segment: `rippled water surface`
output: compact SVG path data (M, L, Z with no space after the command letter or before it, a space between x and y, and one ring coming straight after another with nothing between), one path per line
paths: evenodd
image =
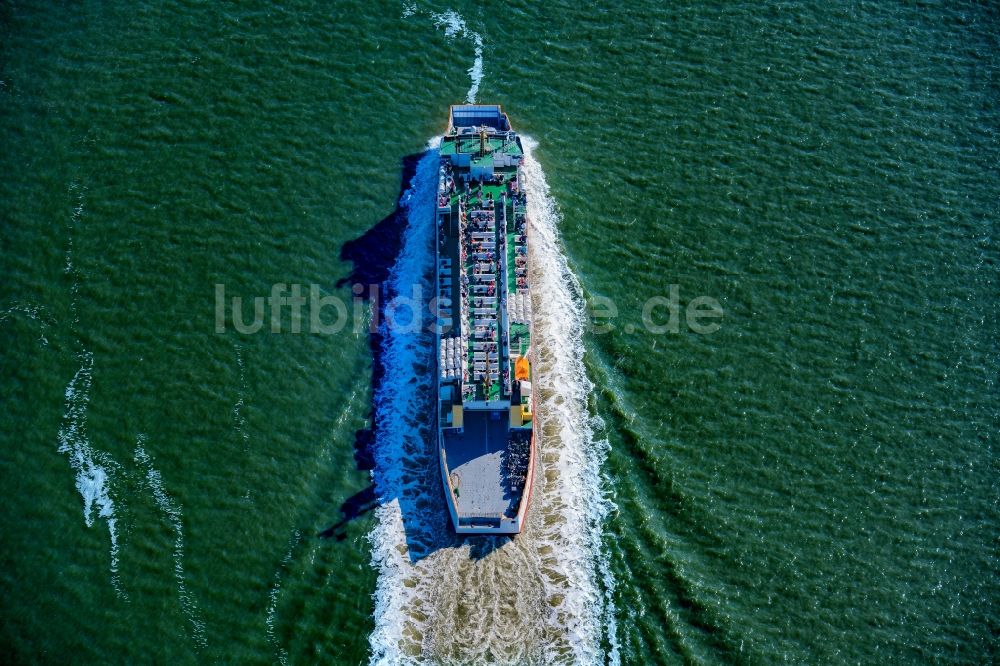
M916 8L876 2L780 3L528 3L390 3L366 8L342 3L76 3L0 3L0 326L1 644L14 662L545 663L988 663L998 658L998 364L1000 16L988 3L933 3ZM448 105L468 99L502 103L528 143L537 322L542 468L526 531L518 540L459 540L448 534L429 437L428 339L369 326L378 304L352 284L380 284L382 298L426 283L431 263L427 198ZM216 330L216 284L244 300L245 318L276 282L342 298L355 321L334 335L292 334L291 314L253 334ZM716 300L725 312L715 333L649 332L642 315L665 324L672 288L682 309L702 295ZM588 327L588 303L615 306L610 333Z

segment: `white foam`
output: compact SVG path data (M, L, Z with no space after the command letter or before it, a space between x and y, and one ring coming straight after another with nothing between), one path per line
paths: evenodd
M120 599L129 599L119 576L119 543L118 522L110 489L111 478L109 470L119 470L117 464L108 454L94 450L88 438L86 426L94 361L92 352L84 350L77 354L81 364L65 391L65 406L62 424L58 434L59 444L58 451L67 454L76 476L75 485L83 500L84 523L88 528L93 526L96 507L96 517L105 521L109 533L111 582ZM76 195L77 202L70 217L64 271L72 277L70 309L74 325L79 322L77 299L79 288L79 276L73 264L73 240L84 209L85 189L74 180L70 185L70 192Z
M29 303L16 303L0 312L0 324L4 323L15 314L22 314L38 324L40 329L38 342L43 346L48 346L48 341L46 335L51 317L46 309L42 306Z
M67 245L65 255L65 263L64 272L72 277L71 284L71 295L70 308L74 324L79 324L77 301L79 289L79 277L75 269L73 261L73 246L77 228L83 214L86 189L80 186L78 182L74 181L70 185L70 192L76 195L77 202L71 214L67 237Z
M83 515L85 524L88 528L93 527L95 518L104 520L107 525L110 541L110 560L111 582L119 597L123 599L128 598L119 576L119 538L114 502L111 496L109 470L118 468L109 455L93 450L86 431L87 414L92 380L93 354L84 350L79 356L81 365L65 389L65 407L62 423L58 435L59 444L58 451L67 455L76 476L75 485L83 501Z
M385 371L379 392L375 397L377 430L374 450L375 466L373 477L377 495L381 501L376 511L377 521L369 537L373 547L373 564L380 572L375 591L375 626L370 638L373 664L394 664L404 662L400 649L405 623L404 609L412 599L412 589L403 584L409 568L402 515L404 510L409 518L419 516L415 491L420 491L419 482L429 474L409 475L407 470L422 467L426 470L427 458L421 431L423 411L420 398L430 389L430 348L426 332L390 328L383 322L380 327L383 338L381 353ZM434 227L434 193L437 189L440 138L430 141L427 152L418 163L411 186L399 202L408 215L402 247L387 284L392 294L408 294L411 285L420 284L428 292L433 259L431 252Z
M468 70L472 84L467 94L466 101L469 103L475 103L478 92L483 76L483 44L481 36L477 33L471 33L475 47L475 56L473 66Z
M613 599L614 583L607 555L602 548L602 526L613 506L601 471L609 446L607 440L595 440L594 433L601 430L601 421L587 412L587 400L594 387L585 373L583 338L586 322L586 308L579 282L568 266L558 230L560 215L540 165L532 153L538 142L521 135L525 156L523 169L528 203L533 275L533 294L537 303L533 345L535 353L542 357L538 382L541 389L552 393L539 410L542 430L552 421L558 425L562 445L558 451L559 481L558 496L564 504L565 521L558 537L574 556L582 555L589 566L568 569L573 594L567 599L574 617L586 618L581 624L580 641L575 647L578 663L599 661L616 664L620 661ZM599 655L602 636L609 646L607 655Z
M438 28L444 27L446 37L453 38L457 36L471 41L474 47L474 63L467 71L471 80L471 85L466 97L466 101L471 104L475 102L483 76L483 41L480 34L470 29L462 16L454 10L449 10L442 13L432 13L431 17ZM409 6L404 6L404 17L415 13L415 7Z
M246 386L246 370L242 347L237 346L237 362L239 370L239 389L238 398L232 409L234 424L243 444L244 453L249 451L249 435L246 429L247 422L243 412L245 404Z
M152 459L144 448L145 436L139 435L133 459L145 473L144 482L151 493L157 506L166 517L175 533L175 542L173 554L175 575L182 609L189 624L188 634L199 649L207 648L207 640L205 636L205 622L195 597L187 588L183 562L184 558L184 543L182 513L182 507L178 502L168 495L164 488L162 475L153 465Z
M370 538L378 577L375 594L374 629L370 637L372 664L427 663L619 663L612 595L614 582L602 546L601 526L612 504L605 495L600 470L608 444L594 439L595 426L587 409L587 397L593 386L585 376L582 341L584 310L580 287L565 261L557 229L559 216L528 139L524 169L529 200L538 384L541 460L525 531L516 538L461 540L450 533L438 473L433 430L425 415L433 407L432 348L426 334L383 330L384 375L376 401L375 485L380 501ZM409 216L402 249L389 280L390 294L409 293L411 284L423 284L427 297L433 261L434 206L438 158L435 141L429 153L420 160L412 187L403 199ZM493 552L472 554L473 546Z

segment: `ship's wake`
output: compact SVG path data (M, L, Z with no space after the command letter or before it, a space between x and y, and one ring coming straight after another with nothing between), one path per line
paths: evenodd
M58 432L58 451L67 456L75 476L75 484L83 502L84 523L89 528L93 527L96 518L103 520L108 528L110 544L109 562L112 584L119 598L129 600L119 570L121 529L111 486L112 477L121 473L122 467L108 453L97 450L92 445L87 430L87 423L95 355L80 344L78 336L74 335L78 349L76 356L81 365L65 389L65 407L61 426ZM69 329L74 332L79 320L77 301L80 284L80 273L74 264L74 241L84 210L86 188L73 181L68 190L77 199L69 221L64 270L71 280L70 312L72 319ZM27 314L38 321L39 309L28 309ZM40 340L47 347L44 324Z
M145 449L146 437L140 434L134 454L134 461L144 474L144 485L151 494L158 509L163 513L175 535L173 556L174 562L174 570L181 606L188 623L186 627L189 636L200 650L207 647L205 632L205 622L196 599L187 586L184 564L184 541L182 511L181 505L166 492L161 472L155 468L152 458Z
M531 156L532 141L526 140L525 178L528 191L534 296L537 410L536 435L541 456L532 503L523 533L517 537L458 538L450 533L437 466L433 426L433 337L427 333L383 329L382 355L384 374L376 398L375 484L381 501L372 533L373 561L379 572L375 596L375 626L370 638L373 664L420 663L617 663L618 655L611 595L613 585L601 547L601 528L611 504L604 494L600 471L607 445L594 437L596 426L586 404L592 386L585 374L582 342L584 311L580 288L561 251L558 230L559 216L538 163ZM437 180L437 140L420 161L403 203L408 216L403 245L388 282L388 295L411 295L414 283L422 286L425 299L432 296L434 196Z
M430 12L429 16L436 28L443 29L447 38L452 39L456 37L468 40L474 48L474 58L472 66L468 68L467 73L470 78L470 87L466 95L466 102L474 105L483 77L483 54L484 44L481 34L471 29L462 15L454 10L448 10L444 12ZM423 14L413 2L404 4L402 14L403 18Z
M110 559L111 581L118 596L125 600L128 596L121 582L119 570L119 530L114 501L110 489L110 479L113 471L120 471L119 465L107 454L95 450L91 445L87 432L87 417L92 379L93 355L89 352L84 352L80 354L81 366L65 390L65 411L58 435L59 444L58 451L68 457L76 478L76 487L83 501L83 517L87 528L94 526L95 516L105 521L110 536Z

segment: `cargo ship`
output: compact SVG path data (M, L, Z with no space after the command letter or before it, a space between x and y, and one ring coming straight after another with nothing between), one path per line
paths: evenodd
M440 164L436 213L437 410L439 462L443 488L453 529L460 534L520 534L529 506L537 455L534 435L532 325L528 223L522 164L524 154L520 138L512 129L508 118L499 105L454 105L450 107L448 127L440 145Z

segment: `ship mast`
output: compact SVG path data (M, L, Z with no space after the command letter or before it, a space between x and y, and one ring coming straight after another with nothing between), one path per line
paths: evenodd
M485 156L487 152L488 142L487 143L488 132L488 128L485 124L479 127L480 149L480 155Z

